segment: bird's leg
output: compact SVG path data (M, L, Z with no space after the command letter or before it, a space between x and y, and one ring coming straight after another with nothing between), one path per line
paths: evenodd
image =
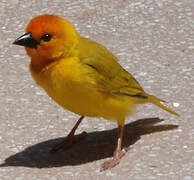
M84 116L81 116L78 120L75 125L70 132L66 138L60 143L55 146L51 149L51 152L54 152L59 151L57 150L64 148L62 149L67 149L71 147L71 146L79 141L85 137L87 133L85 132L80 133L82 134L75 135L75 132L82 120L83 120Z
M109 160L104 162L101 166L101 171L102 171L113 168L113 167L117 165L122 157L123 155L124 157L125 152L126 151L122 150L122 146L123 132L123 126L119 125L118 128L118 135L117 146L114 152L113 158Z

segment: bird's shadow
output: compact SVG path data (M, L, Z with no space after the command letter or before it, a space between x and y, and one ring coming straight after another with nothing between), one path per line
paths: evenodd
M45 168L58 167L70 165L78 165L109 157L113 156L114 149L116 145L117 139L117 128L109 130L103 131L99 131L88 133L88 136L68 150L61 150L53 154L49 153L50 149L55 145L63 140L63 138L59 138L46 141L39 143L29 147L24 150L9 157L5 159L4 163L0 165L0 167L15 166L32 167L41 168ZM164 120L157 118L148 118L146 119L141 119L131 123L125 124L124 134L123 147L127 148L131 145L140 139L142 135L163 131L171 130L176 128L179 126L170 124L166 124L154 125Z

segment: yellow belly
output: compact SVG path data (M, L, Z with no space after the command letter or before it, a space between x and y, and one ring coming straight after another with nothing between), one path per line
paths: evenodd
M133 109L130 109L133 105L132 101L123 97L119 96L111 95L110 93L106 92L99 91L96 80L90 73L87 68L84 68L82 64L77 59L73 58L68 58L70 59L61 60L52 64L47 67L40 73L35 73L31 68L32 75L35 80L47 93L51 98L64 108L69 110L77 114L85 116L100 117L113 120L117 120L119 124L123 124L125 116L130 113Z

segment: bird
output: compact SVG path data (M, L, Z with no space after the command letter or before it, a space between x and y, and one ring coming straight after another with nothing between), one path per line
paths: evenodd
M13 44L17 45L24 46L27 54L31 58L29 66L31 74L37 85L44 89L48 95L57 103L65 109L81 116L80 117L70 132L64 140L52 148L51 152L55 152L61 149L69 148L85 137L86 132L76 135L75 132L77 128L85 116L90 117L99 117L116 122L118 127L118 131L117 144L114 152L113 157L102 163L101 168L102 171L113 168L118 164L125 153L124 149L122 147L124 126L127 116L133 114L137 104L151 103L175 115L179 116L180 115L168 107L164 105L165 101L147 93L144 90L134 77L121 66L118 61L118 58L114 55L104 46L88 38L82 37L71 23L62 17L50 14L44 14L32 18L26 28L25 33L14 41Z

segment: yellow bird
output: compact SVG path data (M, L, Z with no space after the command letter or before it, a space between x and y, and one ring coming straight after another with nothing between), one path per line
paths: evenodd
M113 158L103 163L100 170L105 170L113 167L118 164L120 159L124 154L122 147L123 128L126 116L131 114L135 108L136 104L152 103L169 112L175 115L179 115L177 113L160 103L164 101L146 93L132 75L122 68L115 56L103 46L89 39L80 36L72 24L63 18L53 15L42 15L33 18L27 26L25 34L15 40L14 44L20 45L25 47L27 54L31 57L30 69L32 76L37 84L44 89L51 98L65 109L73 112L81 116L65 140L53 148L52 151L56 151L61 148L66 148L83 138L84 133L75 136L75 130L81 122L84 116L95 117L102 117L108 120L116 121L118 125L118 139L117 146L114 153Z

